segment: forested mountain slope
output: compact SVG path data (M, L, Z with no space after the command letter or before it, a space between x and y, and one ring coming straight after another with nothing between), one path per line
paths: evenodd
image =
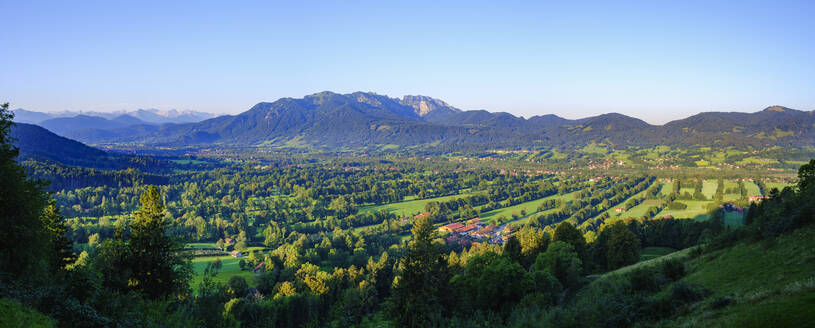
M61 137L43 128L36 125L21 123L16 123L11 130L11 137L16 139L14 143L20 150L21 159L32 159L58 161L68 164L75 165L87 165L99 161L104 161L108 158L108 154L101 150L87 146L81 143L67 138Z
M54 162L72 166L81 166L90 168L113 169L119 169L134 168L146 171L161 169L160 160L154 158L111 153L89 146L74 140L59 136L37 125L17 123L11 126L10 135L13 139L13 145L19 148L19 161L32 160Z

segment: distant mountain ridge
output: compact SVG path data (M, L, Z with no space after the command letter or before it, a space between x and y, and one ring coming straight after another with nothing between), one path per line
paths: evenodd
M104 118L110 120L114 120L123 116L127 116L139 119L143 123L161 124L170 123L191 123L198 122L217 116L214 114L189 110L181 110L173 109L164 111L156 109L140 109L132 111L122 110L110 112L82 111L66 111L51 113L38 112L21 109L15 109L11 111L15 114L14 121L19 123L38 124L50 119L61 118L69 118L79 116L88 116Z
M652 125L642 120L617 113L612 113L573 120L550 114L525 118L506 113L458 109L441 100L425 96L408 96L394 98L369 92L342 94L326 91L299 98L282 98L273 102L261 102L241 114L221 116L194 123L154 125L144 124L97 130L76 131L70 136L90 144L132 143L167 146L214 145L254 146L263 145L339 147L367 147L381 145L418 146L433 146L446 145L453 148L468 145L486 147L579 146L597 142L625 146L672 145L741 146L802 146L815 144L815 112L805 112L775 105L754 113L706 112L662 125Z
M186 110L181 111L177 110L161 111L154 109L141 109L134 111L96 112L73 112L67 111L55 113L43 113L21 109L12 110L15 122L39 125L61 136L82 141L115 139L147 133L157 130L161 124L195 123L215 116L211 114Z

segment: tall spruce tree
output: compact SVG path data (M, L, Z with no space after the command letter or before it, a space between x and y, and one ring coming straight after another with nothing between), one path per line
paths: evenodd
M76 256L73 252L73 247L72 243L66 236L67 228L65 224L65 219L60 213L53 200L44 210L41 219L45 228L47 229L50 240L49 240L51 249L50 254L52 269L60 270L76 261Z
M157 188L151 185L140 197L141 205L135 213L131 226L131 234L128 246L130 267L133 271L131 286L143 292L148 298L155 299L161 298L171 294L185 291L188 287L188 281L191 273L189 261L180 253L184 245L176 238L167 235L170 222L164 218L164 206L162 198Z
M429 217L420 217L415 220L412 230L413 238L408 247L407 252L401 263L402 269L391 298L391 312L398 325L406 327L418 327L431 326L442 314L443 301L438 297L444 293L448 280L447 265L441 250L434 242L436 234Z

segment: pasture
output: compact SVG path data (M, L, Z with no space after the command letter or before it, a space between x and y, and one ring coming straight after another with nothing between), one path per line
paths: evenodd
M360 212L373 212L381 210L385 210L401 216L411 216L425 211L426 204L434 201L441 202L469 196L475 194L466 192L459 194L439 197L405 201L379 205L364 206L359 209Z
M185 247L185 248L198 249L202 249L217 248L216 243L187 243Z
M713 198L716 192L718 185L718 180L706 180L703 182L703 186L702 191L703 195L709 199Z
M222 266L217 275L213 277L213 281L223 283L227 283L232 276L241 276L245 278L250 287L256 286L255 275L251 270L241 270L238 262L246 257L238 258L227 256L216 256L214 257L195 257L192 261L194 275L190 282L190 286L196 290L203 280L203 273L208 264L214 261L216 258L221 260Z
M657 216L665 216L670 215L676 218L685 218L701 220L707 219L709 216L705 207L706 205L712 203L709 201L683 200L678 201L687 205L687 209L678 210L674 210L666 208L661 211Z
M761 195L761 192L758 186L754 182L750 181L744 181L745 189L747 189L747 194L750 195Z
M497 209L480 214L483 223L500 225L497 219L502 216L506 217L509 221L503 222L525 223L532 214L540 214L537 210L541 203L548 200L555 199L559 199L565 202L574 200L574 192L563 195L555 195L503 208ZM515 221L512 221L512 213L519 215L519 219ZM521 215L522 210L526 210L526 215ZM549 210L540 213L545 213Z
M767 188L767 193L768 193L773 189L783 190L783 188L790 186L794 186L794 184L787 183L781 182L766 182L765 184Z
M611 218L616 216L621 218L636 217L642 217L650 206L654 206L659 204L662 202L659 200L646 200L636 206L633 207L626 211L619 213L614 208L625 208L625 203L630 199L635 198L633 199L644 197L647 190L647 187L646 189L626 199L619 204L613 206L606 211ZM654 184L660 184L656 180L651 186ZM665 188L663 185L663 190Z

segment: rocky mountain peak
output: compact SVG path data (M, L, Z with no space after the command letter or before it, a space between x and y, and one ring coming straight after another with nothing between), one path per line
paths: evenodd
M456 112L462 111L452 106L441 100L421 95L405 95L400 101L401 105L409 106L413 108L416 114L420 116L424 116L439 109Z

